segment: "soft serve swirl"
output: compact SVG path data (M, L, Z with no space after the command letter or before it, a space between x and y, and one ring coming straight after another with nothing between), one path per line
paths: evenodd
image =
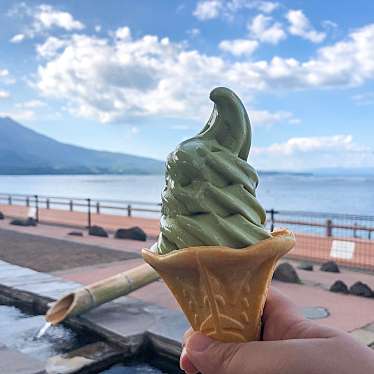
M166 169L166 184L162 194L162 213L159 239L154 248L159 254L165 254L171 251L193 246L219 245L234 248L242 248L271 237L264 227L266 213L256 199L255 191L258 184L257 172L246 162L251 144L251 128L247 113L239 98L229 89L220 87L211 91L210 98L215 104L211 117L201 132L194 137L183 142L168 157Z

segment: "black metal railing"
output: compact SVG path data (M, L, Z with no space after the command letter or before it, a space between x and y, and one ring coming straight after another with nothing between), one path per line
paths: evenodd
M120 213L120 215L124 214L130 217L137 213L150 214L160 214L161 211L159 203L144 202L140 201L101 199L97 199L73 197L64 197L54 196L36 195L16 194L0 193L0 205L15 205L35 208L35 217L36 221L39 221L39 213L40 209L61 209L63 210L85 212L87 213L87 226L91 227L93 213L99 214L103 213L116 214Z
M289 254L290 258L312 260L321 262L331 258L337 262L349 266L374 270L374 216L368 215L340 214L332 213L278 210L271 209L266 211L267 215L267 228L272 231L278 227L286 227L296 234L296 246ZM49 210L53 209L84 213L84 225L90 228L92 224L98 221L97 215L104 214L128 216L128 217L137 216L159 219L161 211L161 204L157 203L138 201L64 197L35 195L0 193L0 205L7 206L15 205L29 207L34 209L33 213L36 220L42 217L43 221L47 221L45 211L40 214L41 209ZM52 223L69 224L69 222L64 222L65 217L58 217Z

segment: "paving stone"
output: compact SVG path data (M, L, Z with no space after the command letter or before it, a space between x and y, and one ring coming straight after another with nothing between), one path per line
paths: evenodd
M37 294L49 298L56 299L82 286L78 282L67 281L49 274L38 272L30 269L0 261L0 284L10 287Z
M14 350L8 348L0 343L0 373L9 374L40 374L45 373L44 364L36 359L32 358L27 355Z
M180 353L182 337L189 324L181 312L164 308L158 305L150 304L131 297L123 297L101 306L73 320L77 326L81 325L120 345L128 356L139 353L148 336L156 349L165 355L176 360ZM2 283L21 296L23 291L25 295L34 295L35 300L42 300L46 304L48 299L55 299L82 286L75 282L65 281L57 277L3 262L0 262L0 271L6 272L7 280L1 272ZM76 364L89 364L86 360L73 359Z
M145 340L145 332L154 324L157 317L143 309L148 304L136 299L128 298L127 303L116 303L112 302L102 305L83 315L79 318L85 325L89 325L94 330L106 336L109 340L126 347L131 354L137 354Z
M185 331L191 326L183 313L179 311L165 309L161 315L159 315L156 323L148 329L148 335L156 351L163 355L168 356L171 358L179 357L181 353L181 344Z
M313 320L321 319L326 318L330 315L329 311L326 308L322 307L304 307L303 309L302 307L302 312L305 318Z
M362 328L354 330L349 334L361 343L366 345L368 346L374 344L374 332L364 329L365 328Z

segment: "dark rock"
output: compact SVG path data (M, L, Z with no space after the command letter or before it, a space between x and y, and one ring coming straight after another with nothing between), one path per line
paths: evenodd
M349 293L353 295L365 297L374 297L373 292L368 285L359 281L350 286Z
M301 283L301 281L296 271L292 265L288 263L283 263L279 265L278 265L274 273L273 278L273 279L289 283Z
M337 273L341 273L340 272L338 265L333 261L329 261L324 263L323 263L320 268L321 271Z
M339 293L347 294L349 293L347 285L342 281L340 280L336 280L332 286L331 286L329 290L332 292Z
M37 223L35 219L30 217L26 219L15 219L10 222L11 225L22 226L37 226Z
M147 236L145 232L139 227L135 226L137 227L132 227L128 229L121 228L116 231L114 237L118 239L130 239L134 240L145 241L147 240Z
M89 230L89 235L93 236L104 237L108 237L108 234L106 230L99 226L93 225L95 226L91 226L91 228Z
M0 213L0 220L3 220L5 217L3 213L1 211Z
M76 236L83 237L83 232L79 231L72 231L67 234L71 236Z
M298 269L304 270L307 271L313 271L314 269L313 264L308 262L303 262L299 264Z

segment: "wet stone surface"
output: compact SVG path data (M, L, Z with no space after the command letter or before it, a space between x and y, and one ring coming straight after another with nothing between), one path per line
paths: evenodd
M44 364L38 360L32 358L20 352L10 349L6 346L0 343L0 373L13 374L44 374Z

